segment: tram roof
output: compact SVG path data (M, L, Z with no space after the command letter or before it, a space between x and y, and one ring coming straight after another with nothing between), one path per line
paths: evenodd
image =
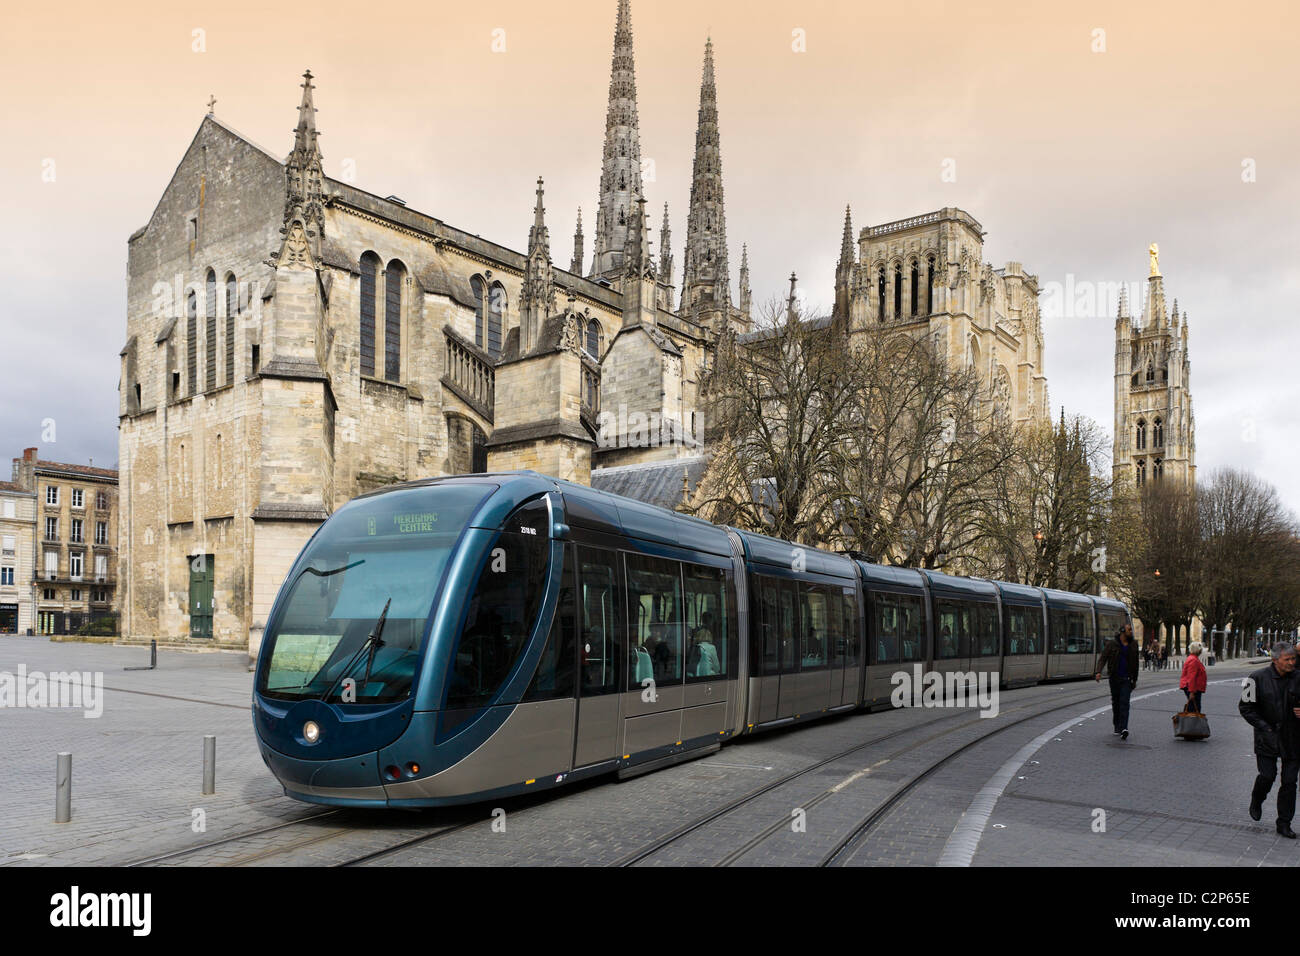
M1055 589L1043 588L1042 590L1046 597L1049 606L1061 607L1065 606L1092 609L1092 596Z
M756 533L732 528L742 540L746 549L746 557L751 563L788 570L792 569L796 552L802 552L799 559L807 572L826 574L849 579L854 579L853 564L851 560L838 554Z
M856 563L868 585L877 584L901 586L915 589L919 591L924 589L924 579L920 572L916 569L877 564L857 559Z

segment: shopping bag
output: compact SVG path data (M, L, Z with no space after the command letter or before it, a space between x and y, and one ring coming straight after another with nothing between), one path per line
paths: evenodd
M1210 729L1207 717L1202 713L1191 711L1184 711L1172 717L1173 722L1174 736L1187 740L1198 740L1210 737Z

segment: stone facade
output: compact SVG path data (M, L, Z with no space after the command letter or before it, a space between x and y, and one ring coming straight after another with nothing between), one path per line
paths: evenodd
M1195 484L1195 422L1190 387L1189 330L1185 311L1180 315L1176 298L1171 312L1167 312L1164 286L1153 244L1145 305L1140 320L1132 317L1127 297L1122 294L1116 322L1114 447L1113 460L1114 477L1143 487L1148 481L1174 481L1189 487Z
M35 581L36 541L36 493L16 483L0 481L0 634L21 634L34 633L36 622L36 585Z
M313 77L305 74L292 149L283 161L208 113L145 226L129 238L126 341L121 353L120 449L123 513L119 537L123 630L127 636L257 649L274 596L299 549L329 513L360 493L412 478L525 467L586 483L597 472L639 481L637 467L662 467L692 485L704 465L702 386L719 334L751 328L748 250L742 247L737 298L730 289L713 44L705 48L681 304L675 312L671 235L665 206L657 265L650 244L636 107L630 1L619 0L592 264L585 277L580 209L568 271L552 262L542 180L537 181L527 250L521 252L326 175L318 140ZM1035 280L1013 263L996 272L982 263L980 225L960 210L865 229L843 270L844 320L862 333L880 323L906 325L977 365L1021 418L1045 412L1047 405ZM876 265L920 258L943 278L929 311L874 313L867 276Z
M983 228L968 212L950 207L916 217L864 228L858 236L855 255L850 217L846 216L836 287L834 320L848 325L853 336L893 328L928 337L955 367L975 367L995 404L1013 421L1050 420L1050 406L1044 362L1044 339L1038 300L1038 279L1014 261L997 270L983 259Z
M27 494L33 520L27 555L18 565L26 570L25 586L29 590L32 607L29 623L20 630L32 627L37 634L69 634L88 623L111 614L117 606L119 520L118 471L39 459L35 447L26 449L22 458L13 459L13 487Z

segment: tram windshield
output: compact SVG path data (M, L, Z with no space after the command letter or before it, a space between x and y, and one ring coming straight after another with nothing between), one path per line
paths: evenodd
M266 635L270 648L257 685L265 696L283 700L317 698L342 703L388 703L404 699L410 694L424 630L452 548L477 507L497 486L485 483L456 483L403 490L348 503L323 526L293 569L294 578ZM387 603L388 611L378 640L369 640Z

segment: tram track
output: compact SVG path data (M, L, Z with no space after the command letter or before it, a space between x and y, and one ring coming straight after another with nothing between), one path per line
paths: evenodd
M342 813L343 809L333 809L283 822L228 836L220 839L154 856L124 863L119 865L126 868L150 866L200 853L207 850L245 840L268 833L285 829Z
M863 840L897 806L922 783L956 759L980 744L1020 725L1066 708L1102 698L1106 694L1095 694L1032 713L982 734L928 765L925 769L911 777L865 817L818 862L817 867L828 867L846 864Z
M767 794L875 745L952 720L958 720L967 714L957 713L911 727L876 736L779 778L700 816L617 861L615 866L632 866L640 863L688 836L750 804ZM983 721L981 717L974 717L901 748L870 767L856 772L848 779L797 805L806 811L841 790L845 784L864 776L872 770L920 747ZM790 824L790 817L784 816L776 820L714 865L723 866L731 865ZM1046 710L1038 710L1017 721L1003 725L954 752L954 756L980 741L1040 715L1095 700L1102 695L1090 692ZM1035 707L1043 701L1038 698L1003 713ZM890 804L890 808L907 794L900 793ZM866 832L860 823L852 833ZM907 787L908 793L921 780L916 780ZM938 770L935 766L926 775Z

